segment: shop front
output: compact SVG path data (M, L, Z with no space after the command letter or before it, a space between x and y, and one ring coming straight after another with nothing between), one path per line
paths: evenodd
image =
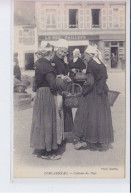
M89 46L89 43L93 41L94 43L94 41L99 39L99 36L89 35L46 35L42 36L44 35L39 35L38 39L39 47L41 43L42 42L49 43L55 46L57 46L57 41L60 39L66 39L68 42L68 47L69 45L68 52L68 60L72 60L73 50L77 48L80 50L82 57L83 57L84 52L87 47L88 44Z
M125 59L125 37L121 35L117 35L113 36L107 36L103 36L103 41L102 39L103 45L103 50L104 56L104 60L108 67L108 68L115 69L113 68L120 69L125 69L125 62L126 64Z

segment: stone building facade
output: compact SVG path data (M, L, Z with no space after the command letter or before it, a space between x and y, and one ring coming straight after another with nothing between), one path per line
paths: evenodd
M114 54L116 58L116 68L124 68L125 64L125 49L126 45L125 34L126 26L125 22L126 8L126 3L113 1L107 2L106 1L102 2L76 1L57 1L42 1L38 2L34 2L34 12L35 22L34 26L29 25L23 26L21 23L21 26L15 26L17 37L15 40L17 48L15 50L19 51L20 55L21 63L21 67L26 68L27 61L35 61L34 53L38 48L41 42L48 42L54 45L56 45L58 39L61 38L67 39L69 44L69 60L72 56L72 52L75 48L79 48L82 54L87 46L88 43L97 44L98 48L102 53L103 60L107 64L108 68L113 68L112 59L112 54Z

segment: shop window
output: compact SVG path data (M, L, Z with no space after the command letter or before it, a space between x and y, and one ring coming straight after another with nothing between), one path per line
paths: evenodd
M120 47L124 47L124 42L122 41L120 41L119 44Z
M92 9L92 27L97 28L101 27L100 26L100 9Z
M105 47L109 47L110 46L110 42L105 42Z
M114 41L112 42L111 43L112 46L117 46L118 44L118 42Z
M46 27L49 28L56 28L56 10L54 9L47 9L46 12L46 18L47 16L46 23L47 24Z
M69 12L69 28L77 28L78 26L78 10L76 9L70 9Z

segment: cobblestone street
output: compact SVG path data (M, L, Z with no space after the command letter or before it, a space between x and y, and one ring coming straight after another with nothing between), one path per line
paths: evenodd
M34 177L43 177L42 171L46 171L47 168L56 168L56 170L63 168L69 169L77 167L77 166L89 168L102 168L107 167L118 168L118 170L122 169L120 174L121 178L124 174L124 168L123 168L125 160L124 161L125 153L125 138L126 134L125 123L125 71L112 72L114 71L108 73L108 85L111 90L115 90L121 92L117 99L112 109L111 107L114 132L114 143L112 144L113 148L107 151L103 152L84 150L75 150L71 142L67 142L61 150L63 151L62 160L52 161L45 160L38 158L34 155L32 155L33 149L30 148L30 135L32 116L32 108L24 110L14 112L14 171L14 176L21 177L30 177L34 175ZM73 110L74 116L76 111ZM19 176L17 176L17 172L19 172Z

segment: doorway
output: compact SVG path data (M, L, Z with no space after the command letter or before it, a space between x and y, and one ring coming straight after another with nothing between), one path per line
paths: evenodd
M25 53L25 70L34 70L34 53Z
M117 68L118 66L118 47L111 47L111 68Z

